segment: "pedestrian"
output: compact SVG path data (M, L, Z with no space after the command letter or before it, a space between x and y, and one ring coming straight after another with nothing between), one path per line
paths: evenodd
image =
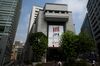
M95 60L93 60L92 65L93 66L95 66Z
M58 63L58 66L62 66L62 62L60 60Z

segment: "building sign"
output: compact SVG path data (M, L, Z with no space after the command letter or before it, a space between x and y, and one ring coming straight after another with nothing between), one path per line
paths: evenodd
M48 46L51 47L59 47L59 44L61 36L64 31L64 30L62 25L49 25L48 40Z

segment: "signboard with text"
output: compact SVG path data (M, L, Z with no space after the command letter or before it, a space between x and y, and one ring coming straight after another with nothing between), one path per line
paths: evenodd
M64 30L62 25L49 25L48 40L48 47L59 47L59 44L61 36L64 31Z

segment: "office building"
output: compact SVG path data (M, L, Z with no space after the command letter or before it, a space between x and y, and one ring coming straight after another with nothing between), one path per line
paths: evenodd
M11 60L16 61L16 63L21 64L21 63L23 60L23 52L24 48L23 50L24 46L24 43L20 41L15 41L15 42L12 49Z
M87 13L84 20L81 28L81 32L86 33L90 38L94 40L92 31L91 26L89 20L88 13Z
M38 14L38 15L35 20L35 21L32 26L30 33L41 32L45 34L47 37L48 35L48 49L50 49L55 48L55 49L59 48L59 43L61 35L63 32L70 31L75 32L74 27L74 25L72 19L72 12L70 11L68 11L68 6L65 4L58 4L50 3L46 3L44 7L44 9L41 9ZM29 52L29 48L33 48L32 47L30 44L29 45L27 40L26 44L28 48L27 47L26 51L25 55L26 53L25 57L28 56L29 56L31 57L30 59L32 59L32 57L30 55L32 55L33 54L27 55L28 53L26 52ZM44 57L44 60L41 61L45 62L47 61L45 60L49 58Z
M47 3L46 5L45 3L44 9L39 11L39 14L35 21L35 23L33 25L32 29L32 33L37 32L41 32L45 34L47 37L48 35L48 38L49 42L48 47L51 47L56 46L54 47L59 47L58 43L60 36L59 38L60 35L64 32L69 31L75 32L73 23L72 18L72 12L70 11L68 11L68 6L64 4L57 4ZM59 34L59 35L57 39L56 41L56 38L57 34ZM55 34L55 37L53 37L53 34ZM55 45L53 45L54 42ZM58 44L55 44L56 43Z
M4 64L8 63L10 60L11 53L12 47L14 40L17 28L18 24L18 23L20 12L22 1L23 0L0 0L0 47L1 51L0 56L0 66L2 66Z
M44 9L42 8L37 6L33 6L30 16L29 25L28 31L29 30L28 32L30 32L30 31L35 20L38 15L40 9Z
M32 26L35 22L35 18L36 19L38 15L40 10L44 8L37 6L33 6L30 16L29 23L28 31L27 36L26 43L24 48L25 50L24 51L25 55L26 53L29 54L31 52L31 47L29 43L28 42L29 37L28 39L30 33L31 33ZM30 55L25 57L24 59L29 58L31 59L31 53ZM26 49L30 50L30 51L26 51Z
M89 20L91 27L94 38L96 43L97 49L97 51L100 58L100 0L89 0L87 5L87 9L89 18Z

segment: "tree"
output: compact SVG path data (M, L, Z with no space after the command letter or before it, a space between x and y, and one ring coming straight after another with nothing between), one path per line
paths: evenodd
M75 48L77 48L77 45L76 47L74 43L79 40L78 39L77 37L79 37L73 33L74 32L68 31L62 34L62 35L60 44L66 58L66 61L71 62L69 61L77 56L77 53L75 52Z
M92 38L87 34L83 32L82 31L79 35L79 42L77 50L77 53L80 53L77 55L80 55L84 58L88 57L89 59L90 55L89 57L87 56L91 54L91 52L95 52L96 50L95 42L94 42L93 38Z
M79 47L79 52L83 54L83 53L95 51L95 43L93 39L89 37L89 35L83 32L82 34L82 31L79 35L79 45L78 49Z
M48 43L47 38L42 32L36 32L38 33L34 33L30 34L29 42L32 46L33 54L33 61L37 61L35 62L40 61L41 61L42 56L45 54L48 44L46 43Z
M91 38L87 37L89 36L84 33L80 33L79 35L75 35L73 32L69 31L68 31L64 33L63 32L61 39L60 45L63 51L67 61L70 62L70 59L72 61L73 59L73 61L77 58L78 58L79 55L82 54L94 51L95 50L95 46L94 42Z

